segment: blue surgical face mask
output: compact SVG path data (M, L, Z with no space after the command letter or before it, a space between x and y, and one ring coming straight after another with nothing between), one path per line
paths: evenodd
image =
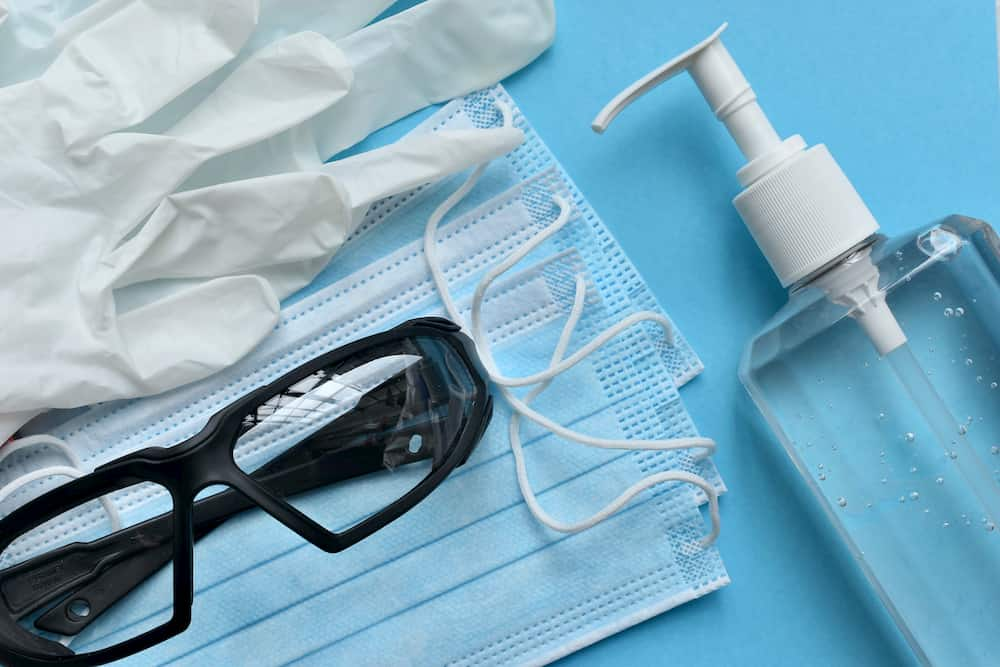
M567 535L542 527L529 512L517 483L508 438L509 407L499 400L493 423L469 461L418 507L368 540L336 556L322 553L259 512L234 518L197 544L195 618L189 631L132 659L135 664L394 664L498 664L547 662L638 621L724 586L729 581L716 550L698 545L707 528L699 508L705 496L688 484L661 485L645 492L624 510L585 532ZM462 314L467 318L472 288L485 271L559 217L554 195L573 203L570 223L486 293L485 324L499 366L510 375L527 375L546 367L574 303L577 275L586 281L586 306L569 349L631 312L657 306L655 300L609 233L516 110L515 120L528 134L526 145L490 167L477 187L457 207L438 233L440 258ZM248 358L220 376L150 399L100 406L69 419L51 431L68 442L87 467L144 447L177 443L197 431L219 407L323 351L418 314L439 313L444 309L428 273L419 237L429 214L456 186L448 182L394 198L373 207L357 235L319 280L289 303L274 334ZM655 329L638 328L604 346L555 381L532 405L561 424L606 437L652 439L695 434L676 388L700 370L700 363L680 336L667 346ZM680 469L696 473L723 489L712 463L687 451L637 452L585 448L562 441L528 422L519 430L534 489L547 511L571 521L591 514L636 480L658 471ZM494 101L510 99L499 88L447 105L424 128L487 126L501 122ZM72 645L79 651L96 635L118 631L154 612L164 578L157 578L127 605L114 607ZM31 468L65 463L59 451L42 446L10 456L0 469L0 486ZM152 500L135 491L111 499L125 518ZM8 499L4 511L63 479L37 481ZM107 518L95 507L91 516L68 517L63 531ZM18 546L28 552L47 543L44 535Z

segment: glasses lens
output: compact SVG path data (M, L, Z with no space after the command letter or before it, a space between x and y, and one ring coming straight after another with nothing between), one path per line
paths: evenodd
M469 366L447 341L433 337L414 336L368 347L323 368L271 396L247 415L233 453L238 467L328 530L342 532L389 505L410 491L447 458L471 424L474 405L481 399Z
M17 538L0 554L0 593L8 612L24 630L39 637L67 645L77 654L89 653L120 644L168 622L173 614L172 550L174 537L171 496L162 486L147 482L109 490L104 497L82 502ZM107 503L123 508L114 520L108 510Z

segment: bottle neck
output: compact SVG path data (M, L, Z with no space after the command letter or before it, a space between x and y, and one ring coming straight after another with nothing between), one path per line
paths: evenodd
M789 286L789 296L808 286L813 282L842 264L850 260L853 256L871 246L882 237L879 233L874 233L810 274Z

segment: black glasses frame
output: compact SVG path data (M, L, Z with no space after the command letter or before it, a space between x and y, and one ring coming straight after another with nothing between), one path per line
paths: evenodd
M29 633L0 603L0 663L30 667L57 665L74 666L101 664L136 654L183 632L191 625L194 596L194 545L197 538L195 518L196 495L208 486L223 485L243 496L243 507L257 506L314 545L329 553L339 552L368 537L407 512L434 490L455 468L466 461L488 425L493 412L485 374L471 340L451 321L441 318L420 318L349 344L318 357L236 401L214 415L197 435L169 448L154 447L138 451L97 468L94 472L54 489L25 504L0 521L0 554L17 538L68 510L135 483L154 482L168 490L172 498L173 617L166 623L117 645L79 655L58 643ZM476 398L469 407L469 424L445 458L423 480L396 501L343 532L332 532L301 512L238 467L232 450L248 410L282 389L367 348L417 336L435 338L447 344L465 364L476 389Z

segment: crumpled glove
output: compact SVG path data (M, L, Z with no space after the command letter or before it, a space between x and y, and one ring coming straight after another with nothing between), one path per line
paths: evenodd
M254 0L103 0L103 14L76 32L40 77L0 89L0 215L7 240L0 279L0 443L38 412L157 393L204 377L238 360L270 332L278 318L279 300L310 281L346 239L371 203L513 150L523 137L515 128L429 133L325 165L320 159L361 140L373 130L423 106L487 86L530 61L552 41L552 0L431 0L334 42L319 34L289 32L250 54L242 50L255 31L259 8ZM352 12L366 22L387 3L356 1L370 10ZM197 86L221 70L227 75L213 90Z

